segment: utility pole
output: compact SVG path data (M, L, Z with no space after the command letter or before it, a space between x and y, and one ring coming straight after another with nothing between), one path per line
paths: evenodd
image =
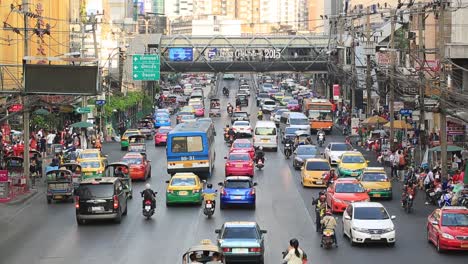
M81 58L85 58L85 45L86 33L86 29L85 27L88 21L86 15L87 14L80 13L81 15L80 19L81 39L81 45L80 54ZM86 137L84 133L80 133L81 141L82 148L87 148L87 144ZM81 105L83 108L87 106L87 96L82 96L81 98L82 100ZM86 123L87 119L87 114L81 114L81 121ZM81 5L85 4L81 0L80 3L80 11L84 9L85 8Z
M369 118L372 114L372 99L371 94L372 96L371 89L372 82L371 80L372 76L371 75L371 56L369 48L371 47L371 38L370 17L370 7L367 7L366 12L366 48L367 52L366 57L366 81L367 101L367 105L366 109L367 115Z
M445 56L445 6L446 0L441 0L439 15L438 27L439 41L439 49L438 56L439 54L440 72L439 78L440 88L440 98L439 102L440 114L440 136L441 158L441 176L447 178L448 178L447 170L447 128L446 119L445 104L446 96L442 88L449 89L446 83L446 77L444 64Z
M396 61L395 38L396 15L396 9L392 9L391 12L391 27L390 46L391 64L392 66L390 78L391 78L390 91L389 109L390 121L390 145L391 149L394 144L394 95L395 83L396 65Z
M356 96L355 98L356 90L357 79L356 76L356 66L355 57L356 55L355 50L356 52L355 43L355 34L356 34L354 26L354 22L351 18L351 28L352 44L351 48L352 52L351 59L351 103L351 109L355 109L356 107Z
M426 63L425 56L424 32L425 22L425 15L424 8L421 2L419 2L418 5L418 58L420 66L419 75L420 82L419 91L419 103L420 107L419 126L419 141L420 153L422 154L424 149L425 149L425 144L426 140L425 131L428 128L425 128L425 93L426 85L425 81L424 68ZM421 155L420 163L422 160L422 155Z
M26 94L24 94L23 99L23 132L24 150L23 155L24 161L23 166L24 174L26 178L26 184L29 188L31 182L30 179L29 166L30 168L30 159L29 154L30 148L29 141L30 133L29 129L30 121L29 105L28 98ZM23 61L23 85L24 87L25 73L24 71L25 67L26 61L24 57L29 56L29 49L28 40L29 42L28 33L28 16L25 11L23 15L24 25L24 50L23 58L22 63ZM29 0L22 0L22 10L27 11L29 7Z

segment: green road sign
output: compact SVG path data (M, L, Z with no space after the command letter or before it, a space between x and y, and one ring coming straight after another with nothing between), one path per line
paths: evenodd
M160 80L160 60L159 55L133 55L132 62L132 72L133 80L140 81L151 81Z
M79 107L75 109L76 113L81 114L86 114L91 112L91 108L89 107Z

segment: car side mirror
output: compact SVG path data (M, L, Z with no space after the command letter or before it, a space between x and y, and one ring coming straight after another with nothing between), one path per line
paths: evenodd
M390 218L391 220L395 220L396 218L395 214L394 216L393 214Z
M257 186L258 185L255 181L255 183L253 183L253 186Z
M169 183L171 181L167 180L166 179L165 183Z
M266 234L267 232L267 230L261 230L260 231L262 234Z
M151 160L147 160L147 162L151 163Z
M351 217L348 215L347 215L343 217L345 218L343 219L347 220L351 220Z
M222 231L219 229L215 229L215 233L218 234Z
M225 157L223 158L227 160L227 157Z
M202 180L202 182L206 184L208 182L206 180Z

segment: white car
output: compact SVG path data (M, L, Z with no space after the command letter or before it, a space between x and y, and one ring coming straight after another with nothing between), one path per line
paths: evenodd
M270 99L265 99L263 102L262 107L262 111L265 112L271 112L275 110L276 106L276 102L274 100Z
M235 121L232 126L232 127L234 131L235 132L245 136L252 136L252 127L251 127L249 122L247 121Z
M250 88L248 87L244 87L240 86L242 87L239 89L239 93L241 91L249 96L250 96Z
M352 245L368 243L382 242L394 247L396 240L396 233L394 224L392 220L395 219L395 216L390 216L385 208L382 204L375 202L356 202L348 205L343 214L343 234L348 237Z
M327 146L324 151L325 158L328 159L330 164L333 165L337 165L337 161L341 156L344 153L348 151L352 151L353 149L351 145L341 142L332 142L327 145Z

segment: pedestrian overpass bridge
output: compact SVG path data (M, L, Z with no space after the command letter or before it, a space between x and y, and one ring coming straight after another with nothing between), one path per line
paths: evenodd
M147 42L149 50L155 50L161 56L161 63L160 68L161 72L306 72L327 73L327 66L329 37L325 35L300 35L248 36L235 37L223 36L197 36L175 35L160 35L151 42Z

